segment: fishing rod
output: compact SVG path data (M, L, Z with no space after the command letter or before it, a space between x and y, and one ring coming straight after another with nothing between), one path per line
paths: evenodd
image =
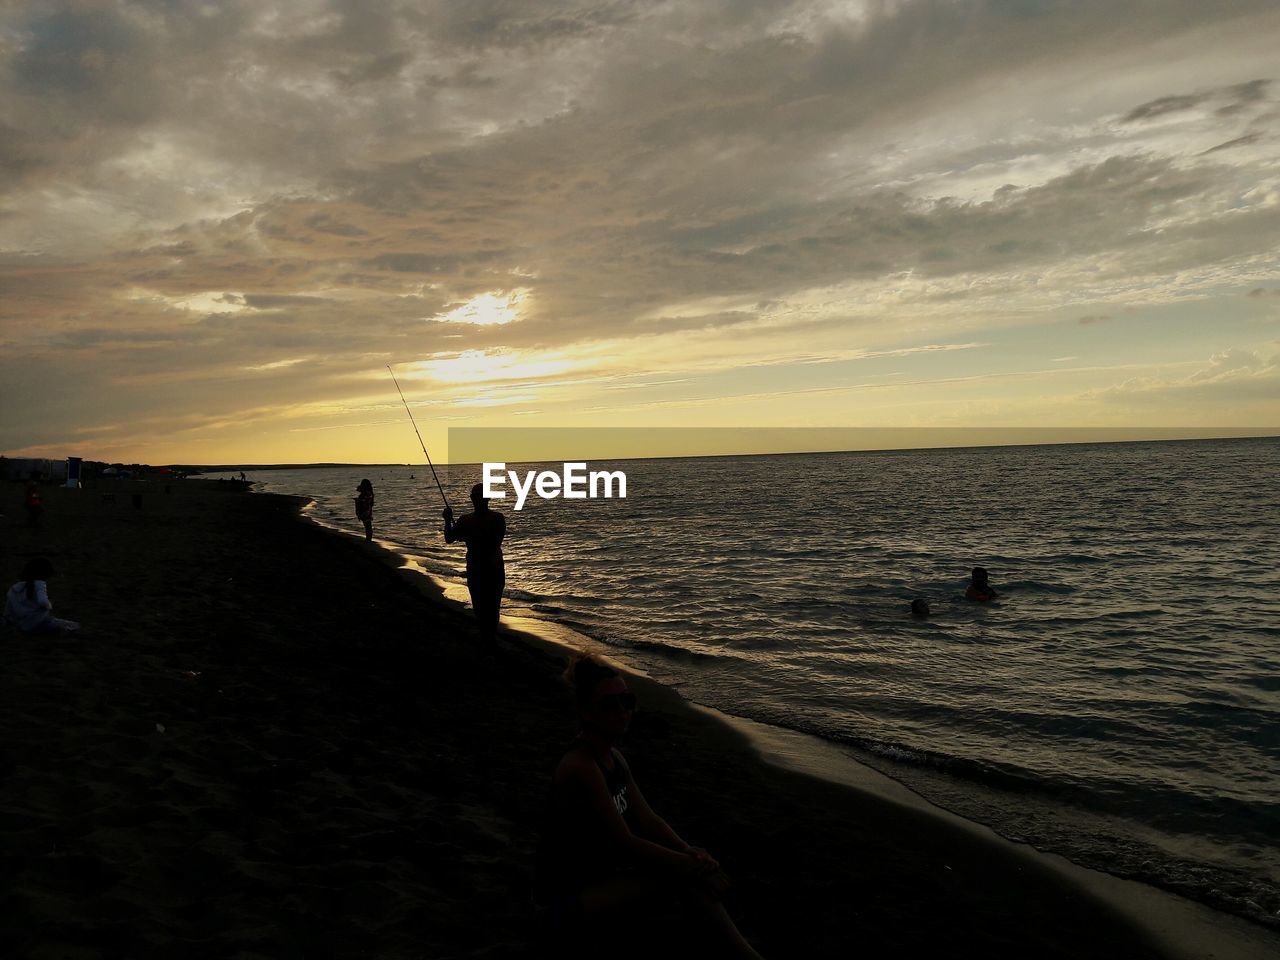
M392 377L398 392L408 414L425 456L427 460L440 493L447 509L452 509L434 468L433 464L417 427L416 422L390 365L388 363L387 368Z

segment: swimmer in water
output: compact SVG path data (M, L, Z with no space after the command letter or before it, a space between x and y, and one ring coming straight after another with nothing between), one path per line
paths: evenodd
M462 540L467 544L466 566L468 586L473 607L482 637L491 641L495 640L499 621L502 594L505 587L505 567L501 544L505 534L505 516L489 508L482 484L476 483L469 494L475 510L463 516L455 523L451 507L444 508L444 536L447 544Z
M928 602L922 598L916 598L911 601L910 608L913 618L918 619L927 619L930 614L930 610Z
M965 593L965 599L980 602L988 602L999 596L989 583L987 570L982 567L974 567L971 574L971 581Z

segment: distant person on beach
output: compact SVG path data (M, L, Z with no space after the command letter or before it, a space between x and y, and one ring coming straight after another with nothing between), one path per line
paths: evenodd
M965 599L980 602L986 602L994 599L998 596L995 590L989 585L988 573L986 569L981 567L974 567L971 574L971 581L965 592Z
M755 958L761 956L745 941L720 901L730 882L709 852L686 843L647 803L616 745L627 731L636 703L621 673L599 657L583 654L570 665L567 676L575 691L581 731L554 773L551 806L538 851L537 894L553 937L594 937L592 928L625 946L629 937L651 933L643 925L654 918L654 906L675 907L714 938L725 955ZM557 953L580 944L557 942ZM684 941L669 944L678 956Z
M505 517L500 513L490 509L481 484L477 483L472 487L469 495L475 510L454 522L451 508L446 506L443 512L445 541L451 543L461 540L467 544L466 566L468 586L473 607L482 636L490 640L496 639L502 595L505 585L505 565L501 546L505 533Z
M930 608L928 602L922 598L916 598L911 601L910 608L912 616L917 619L927 619L930 614Z
M25 564L20 580L11 587L6 596L3 616L5 621L12 624L24 633L32 635L54 635L73 632L79 629L79 623L52 617L52 605L48 597L47 582L55 573L52 563L42 557L33 557Z
M374 499L374 495L371 482L366 478L361 481L357 488L358 495L354 502L357 517L363 524L367 541L372 541L372 526Z
M33 472L26 486L24 503L27 521L27 526L34 528L39 526L44 510L40 490L38 476Z

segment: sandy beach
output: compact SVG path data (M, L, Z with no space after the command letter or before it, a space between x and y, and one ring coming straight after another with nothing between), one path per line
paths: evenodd
M41 530L22 527L19 486L7 489L0 560L7 587L29 554L46 554L59 571L49 588L57 613L84 624L79 636L36 640L5 630L0 700L0 942L6 956L29 958L527 957L537 950L538 919L532 902L534 853L551 771L575 730L571 698L559 680L564 656L545 644L508 634L493 654L481 649L467 613L443 601L391 552L300 519L301 500L246 494L232 485L187 481L46 490L47 513ZM653 682L634 679L641 706L625 751L648 799L686 838L715 852L735 882L728 902L744 933L765 956L806 958L919 953L951 957L1153 957L1174 955L1115 904L1035 855L881 795L764 762L746 736ZM1227 941L1198 955L1246 956Z

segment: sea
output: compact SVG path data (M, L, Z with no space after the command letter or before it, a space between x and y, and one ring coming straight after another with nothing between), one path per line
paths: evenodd
M554 621L699 702L725 713L822 737L938 805L1010 838L1114 875L1141 880L1280 930L1280 438L1255 438L608 461L590 467L626 472L627 498L571 500L493 501L508 516L506 613ZM375 535L462 598L463 548L445 545L440 534L441 496L425 464L249 471L257 491L307 496L316 521L357 534L353 503L360 478L376 488ZM437 467L450 499L461 513L479 467ZM985 605L963 599L969 570L985 566L999 599ZM927 620L910 616L915 597L931 604ZM561 469L559 462L508 469Z

